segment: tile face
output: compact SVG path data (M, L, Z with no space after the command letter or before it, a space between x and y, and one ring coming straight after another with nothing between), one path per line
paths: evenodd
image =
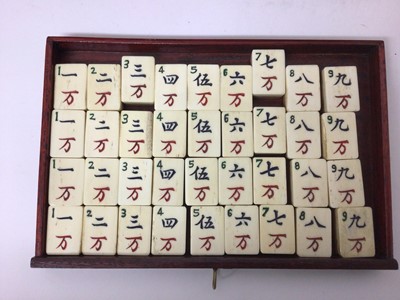
M218 205L218 162L216 158L185 158L185 203L190 206L195 205L201 206L208 205Z
M149 111L121 111L120 137L119 152L120 157L127 157L148 158L152 158L153 130L153 113Z
M322 145L324 158L331 160L338 159L347 159L358 158L358 147L357 130L355 113L350 112L348 113L326 113L321 115Z
M57 64L55 67L54 98L54 109L82 110L86 110L86 97L87 75L87 66L84 64Z
M222 112L222 155L225 157L251 157L254 155L253 132L252 133L253 127L252 123L253 119L252 112Z
M118 188L119 174L118 170L119 166L119 159L103 159L87 158L85 162L85 173L84 196L84 205L116 205L118 196Z
M77 110L76 111L58 110L53 110L52 115L50 154L51 157L64 157L79 158L83 157L84 151L85 116L85 112Z
M158 206L154 206L153 211L152 241L151 248L151 253L154 255L181 255L185 254L186 248L186 207Z
M290 112L286 114L287 142L287 157L291 159L296 158L321 158L321 142L320 117L318 112Z
M284 107L254 107L253 113L254 153L261 154L281 154L286 153L286 112Z
M221 153L221 115L219 111L189 111L188 126L188 155L192 157L219 157Z
M116 255L117 237L118 215L118 206L106 206L102 207L96 206L85 206L84 209L83 224L82 247L82 253L85 255Z
M48 201L50 206L77 206L82 205L83 201L84 179L84 159L57 159L53 158L50 160L49 181Z
M86 117L85 153L85 157L118 157L119 149L119 112L113 111L88 111Z
M182 157L186 156L186 133L187 135L186 111L154 111L153 140L153 157Z
M259 253L259 215L258 206L225 206L225 250L226 254L243 255L255 255Z
M193 206L191 209L191 222L190 243L191 255L224 255L224 242L225 244L224 235L224 208L221 206Z
M88 64L87 89L87 106L89 110L121 110L120 81L121 68L119 64Z
M326 161L323 159L295 159L290 161L290 172L292 203L295 207L328 207L328 190L327 167Z
M252 51L253 86L253 94L256 96L262 96L279 97L285 95L285 51L278 49L256 49Z
M184 159L166 158L154 158L153 175L153 185L152 204L162 206L166 205L175 206L179 206L183 205L184 185Z
M342 112L346 111L349 112L360 111L359 93L358 84L357 68L354 66L345 66L343 67L325 67L322 72L322 89L324 112Z
M119 209L118 234L117 251L117 255L150 255L151 236L152 214L152 207L148 206L120 206Z
M262 254L294 254L296 241L295 231L294 212L293 206L289 205L275 205L269 206L265 205L261 205L259 210L260 214L260 249Z
M340 256L345 257L371 257L375 256L375 249L373 219L372 209L369 207L356 207L352 208L339 208L335 210L336 224L336 234L338 251Z
M46 253L49 255L79 255L81 251L82 214L83 210L82 206L76 206L74 207L49 207L48 211L47 228Z
M284 98L285 107L287 111L321 111L321 105L320 78L320 73L318 65L288 65L286 68L286 92Z
M217 65L192 64L187 66L188 86L188 110L218 110L220 107L220 89L219 66Z
M332 223L331 210L328 208L296 208L296 229L297 243L296 241L297 254L301 257L331 257L332 253Z
M253 107L252 94L252 67L248 65L221 65L220 68L220 107L221 111L251 111Z
M328 171L329 197L329 201L330 207L336 208L339 207L357 207L365 205L363 178L361 164L360 160L356 159L354 160L344 160L328 161L327 167Z
M187 110L187 65L183 64L157 64L155 67L155 110Z
M222 157L218 159L219 167L218 173L219 175L219 204L226 205L240 205L253 204L252 175L252 162L250 158L228 158Z
M253 184L254 204L272 204L274 205L287 203L287 194L286 171L286 162L285 158L274 157L253 157Z
M152 183L153 161L150 159L139 159L121 158L120 160L118 204L121 205L151 205L152 189Z
M136 105L149 104L154 104L154 92L155 80L154 76L155 66L155 61L154 57L148 56L123 56L121 62L121 100L123 103Z

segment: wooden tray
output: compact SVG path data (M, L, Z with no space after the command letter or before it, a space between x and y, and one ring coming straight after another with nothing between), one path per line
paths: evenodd
M31 267L62 268L253 268L318 269L398 269L398 263L393 257L392 215L391 206L390 166L384 45L383 41L293 40L211 40L205 39L193 40L116 39L62 37L48 37L46 47L42 123L38 192L36 244L35 255L31 260ZM175 63L250 64L252 49L284 49L286 53L286 64L318 64L321 69L326 66L356 65L358 72L361 111L356 113L359 142L359 153L362 164L366 205L373 208L376 251L376 256L372 258L343 259L339 257L333 248L333 258L300 258L295 255L218 256L214 257L184 255L184 256L67 256L48 256L45 252L47 216L48 181L49 177L51 114L53 103L54 65L58 63L120 63L122 55L150 55L155 57L157 63ZM273 99L255 98L254 105L275 106L284 106L281 98ZM190 253L188 247L186 253Z

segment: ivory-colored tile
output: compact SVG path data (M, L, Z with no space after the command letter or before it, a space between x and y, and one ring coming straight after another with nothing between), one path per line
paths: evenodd
M150 111L131 111L125 110L121 112L120 136L119 153L120 157L145 158L152 158L153 130L153 113Z
M153 185L152 204L156 205L165 206L163 205L172 206L179 206L183 205L184 185L184 159L172 158L154 158L153 175Z
M252 51L253 88L253 94L256 96L279 97L285 95L285 51L280 49L256 49Z
M187 110L187 64L157 64L155 67L155 110Z
M251 159L246 157L236 158L228 158L222 157L218 159L219 168L218 172L219 176L219 204L226 205L244 205L253 204L253 196L252 167L252 163Z
M219 157L221 153L221 113L218 111L189 111L188 126L188 155L191 157Z
M327 167L328 173L329 197L329 201L330 207L336 208L339 207L360 207L365 205L365 201L363 179L361 164L360 160L356 159L352 160L344 160L328 161Z
M253 106L252 95L252 67L249 65L222 65L220 68L220 107L221 111L252 111Z
M119 159L114 159L88 158L85 161L85 172L84 195L84 205L99 205L103 206L110 205L116 205L118 197L119 167Z
M83 208L80 206L75 206L73 207L49 207L48 211L47 226L46 253L49 255L79 255L81 251L82 216Z
M338 252L340 256L348 258L351 257L375 257L375 251L374 230L372 209L369 207L354 207L348 208L339 208L335 210L336 224L336 235Z
M84 151L85 129L85 112L78 110L52 110L52 118L50 146L50 157L60 157L79 158L83 157Z
M185 204L189 206L195 205L197 206L218 205L218 162L217 158L185 158Z
M55 67L54 98L54 109L82 110L86 110L86 98L87 76L87 64L57 64Z
M115 111L88 111L86 117L85 151L85 157L102 157L117 158L119 153L119 112Z
M332 221L331 210L328 208L296 208L296 234L297 240L296 245L298 257L331 257L332 253Z
M82 248L82 253L85 255L116 255L118 219L118 206L85 206L84 210L83 223Z
M153 211L152 239L151 252L154 255L184 255L186 251L186 207L170 206L154 206Z
M296 207L328 207L328 190L327 167L326 161L323 159L295 159L290 161L290 175L292 204Z
M191 255L224 255L225 240L224 239L224 208L221 206L193 206L191 209L191 222L190 243Z
M288 112L286 115L287 143L287 157L291 159L298 158L321 158L321 140L320 117L319 112Z
M260 244L259 235L259 213L258 206L254 205L249 206L225 206L225 250L226 254L241 255L255 255L259 253Z
M349 112L360 111L360 107L358 81L357 68L354 66L342 66L338 67L325 67L322 72L322 84L323 106L325 112Z
M187 152L186 147L187 149L187 132L186 111L154 111L153 140L153 157L185 157Z
M253 131L253 117L252 112L222 112L222 156L227 157L252 157L254 154Z
M287 111L321 111L321 105L320 78L320 73L318 65L288 65L286 68L286 92L284 96L284 102Z
M254 204L263 204L280 205L287 204L287 193L286 170L286 160L282 157L253 157L253 186Z
M294 210L293 206L289 205L273 205L269 206L265 205L261 205L259 210L260 224L260 249L263 254L295 254L296 237L295 233Z
M254 145L254 153L259 154L281 154L286 153L286 112L284 107L255 107L253 111Z
M359 157L358 148L357 129L355 112L346 112L344 113L326 113L321 115L322 145L324 159L325 158L329 160L342 159L355 159Z
M50 206L80 206L83 202L84 178L84 159L60 159L52 158L50 161L49 180L48 201Z
M191 64L187 66L188 76L188 110L218 110L220 107L220 83L219 66L216 64Z
M121 68L119 64L88 64L87 91L87 104L88 110L121 110L121 96L120 94L121 88L120 84Z
M119 209L118 235L117 252L118 255L150 255L151 236L152 214L152 206L120 206Z
M123 56L121 60L121 101L126 104L131 105L149 105L154 104L155 70L155 59L151 56Z
M121 205L151 205L152 189L152 181L153 163L152 159L121 158L120 160L118 204Z

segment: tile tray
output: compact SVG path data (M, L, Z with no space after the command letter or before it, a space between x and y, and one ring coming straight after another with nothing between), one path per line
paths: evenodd
M271 268L294 269L398 269L398 263L393 257L393 247L390 168L384 41L348 40L274 40L190 39L128 39L65 37L48 37L46 45L41 140L38 191L37 222L35 255L31 260L31 267L48 268ZM47 201L50 157L49 152L50 144L51 114L53 102L54 66L58 63L120 63L122 55L150 55L155 57L157 63L168 63L251 64L251 53L252 49L284 49L286 53L286 64L318 64L321 69L326 66L356 65L358 69L358 74L361 110L356 113L360 159L362 163L365 193L365 204L373 208L376 251L376 256L372 258L340 258L334 249L332 258L300 258L295 255L266 255L262 254L250 256L191 256L188 245L185 256L48 256L45 252L47 216ZM282 98L268 99L257 96L254 100L254 106L283 106ZM152 110L152 106L141 109Z

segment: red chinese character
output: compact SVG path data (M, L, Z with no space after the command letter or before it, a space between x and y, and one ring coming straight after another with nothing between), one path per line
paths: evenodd
M228 198L231 199L233 198L236 203L240 198L241 194L240 195L240 191L244 191L244 187L235 187L229 188L230 187L226 188L231 191L233 190L233 192L231 196Z
M166 101L163 103L166 104L170 107L174 104L174 98L172 97L177 97L177 94L173 93L174 94L163 94L163 96L168 97Z
M342 156L346 151L347 149L345 145L346 144L350 143L349 142L348 140L343 140L341 141L333 141L334 144L339 144L339 145L337 149L334 153L335 155L338 151Z
M136 89L132 95L131 93L131 97L134 96L138 99L142 97L143 92L142 88L146 88L146 84L141 84L143 85L130 85L130 87L135 88L136 88Z
M318 190L320 189L317 187L305 187L307 188L302 188L302 190L308 191L307 195L302 198L303 199L307 199L310 203L314 201L315 197L315 196L313 191Z
M311 249L310 248L315 252L318 251L319 247L319 245L318 241L322 241L324 239L321 237L306 237L307 240L312 240L312 242L307 249Z
M313 94L311 93L296 93L297 96L301 96L299 101L295 104L297 105L299 104L304 107L308 104L308 100L307 96L313 96Z
M69 105L70 105L74 102L74 98L72 94L79 94L79 92L75 90L73 91L62 91L63 94L67 94L68 95L64 101L63 100L63 104L65 102Z
M132 191L132 192L127 198L127 199L131 198L134 202L135 201L138 199L139 195L138 191L142 191L142 187L131 187L133 188L126 187L128 191Z
M238 244L237 244L236 248L240 247L242 250L246 249L247 245L247 240L245 239L251 239L250 235L240 235L236 236L235 234L235 238L241 239L240 240Z
M72 239L72 236L70 235L64 235L60 236L56 236L56 238L62 239L59 244L56 248L57 249L61 247L62 250L65 250L67 248L68 244L66 239Z
M138 249L139 245L138 241L136 240L142 240L142 237L141 236L138 236L134 237L125 237L126 240L131 241L131 242L127 248L125 249L129 249L130 248L132 252L134 252Z
M70 141L75 141L77 140L73 137L68 137L70 138L59 138L60 141L65 141L65 142L59 149L59 150L63 149L65 153L68 153L71 147L71 145Z
M103 191L110 191L110 188L108 187L104 187L100 188L94 188L94 190L98 191L97 195L92 199L94 200L98 199L100 203L104 200L105 196L105 192Z
M347 204L351 204L352 202L352 194L350 193L355 193L355 190L354 189L350 189L348 190L343 190L338 192L341 194L345 194L345 195L342 201L340 202L346 202Z
M204 92L202 93L196 93L196 95L201 95L201 97L199 101L198 100L198 104L201 104L202 106L206 106L208 102L208 100L207 96L211 96L213 94L210 92Z
M342 106L343 109L346 109L348 105L348 101L347 98L351 98L351 95L344 95L340 96L335 96L335 98L337 98L341 99L341 100L337 106L337 107Z
M95 147L94 151L95 150L98 150L100 153L104 151L106 146L106 144L104 144L110 140L106 139L102 139L100 140L95 140L94 142L99 144Z
M200 152L207 153L209 148L208 146L208 143L212 143L212 140L209 139L209 140L196 141L197 144L201 144L201 146L195 151L197 152L202 151Z
M127 151L130 152L132 151L135 155L136 154L140 151L140 143L144 143L145 142L142 138L142 140L127 140L128 143L133 143L133 146Z
M205 240L204 244L202 245L200 249L205 248L206 251L209 251L211 249L212 245L210 240L215 240L215 237L213 236L209 236L201 238L199 236L199 240Z
M160 192L161 191L165 193L159 198L159 201L164 200L167 202L169 202L171 197L170 191L175 191L175 189L171 187L169 188L159 188Z
M300 141L295 141L296 143L300 143L301 145L296 152L302 151L301 152L302 154L306 154L308 151L308 145L306 144L311 143L311 140L302 140Z
M285 234L270 234L268 235L274 238L274 239L271 244L267 245L270 247L274 245L276 249L280 248L282 244L282 242L281 238L285 238L288 236Z
M95 104L96 105L100 103L102 106L106 105L107 101L107 96L110 96L111 94L111 92L96 92L96 95L101 95L101 97L99 99Z
M70 198L70 194L69 189L75 190L75 187L73 186L66 186L64 187L58 187L59 189L64 190L62 194L57 198L56 198L57 200L63 198L64 201L66 201Z
M237 154L241 153L242 149L242 144L245 144L245 140L239 140L237 141L230 141L231 144L234 144L234 146L230 152L235 152Z
M261 196L263 197L267 196L269 200L270 199L274 197L274 189L279 189L279 186L277 185L262 185L262 187L267 189L265 193Z
M233 101L228 105L235 105L233 106L238 107L241 103L241 98L239 97L243 97L246 95L243 93L234 93L232 94L228 93L228 95L234 97Z
M163 247L162 247L160 251L164 250L165 249L166 251L170 251L172 249L172 245L171 241L176 241L176 238L159 238L163 241L167 241L166 242Z
M277 80L277 77L275 76L271 76L269 77L260 77L264 80L266 80L265 84L261 87L264 88L264 86L267 90L268 91L272 90L273 84L272 80Z
M201 203L206 197L206 192L203 190L210 190L210 187L208 186L203 186L205 187L192 188L196 191L199 191L196 197L195 198L195 199L199 199Z
M173 149L172 144L176 144L176 141L172 140L166 141L161 140L161 143L166 144L164 148L160 150L162 151L166 150L166 154L169 154Z
M103 237L91 237L91 239L96 240L95 242L90 249L96 248L94 249L97 251L99 251L101 249L102 245L102 240L107 240L107 237L105 236L101 236Z
M358 253L362 251L363 243L362 245L361 241L366 241L366 238L364 237L360 238L356 238L350 239L351 238L347 239L351 242L355 242L354 245L350 251L356 250L357 254Z
M268 149L272 148L274 143L274 142L273 138L277 138L277 135L275 134L271 134L273 135L262 135L262 137L266 138L266 140L264 144L261 146L264 147L266 145Z

